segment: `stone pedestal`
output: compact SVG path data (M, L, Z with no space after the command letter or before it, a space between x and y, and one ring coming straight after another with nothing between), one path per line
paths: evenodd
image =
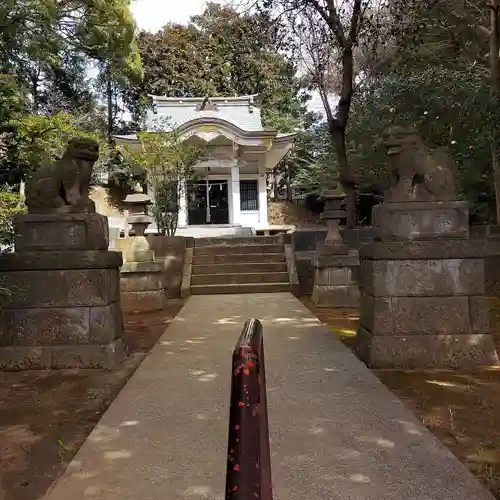
M163 267L161 263L151 262L127 262L122 266L121 273L121 280L120 285L122 309L128 312L142 312L160 310L164 308L166 304L166 298L164 290Z
M7 370L77 368L102 368L111 369L117 366L123 355L122 335L123 331L119 287L121 256L118 252L108 251L108 225L106 217L93 213L70 213L66 214L39 214L17 215L14 221L16 233L16 252L0 256L0 271L5 283L11 294L3 306L0 318L0 368Z
M484 295L484 243L468 240L468 203L447 201L443 202L423 202L385 203L373 208L373 218L378 241L360 247L360 284L361 293L360 322L357 335L359 355L371 367L411 368L466 368L499 363L489 328L489 314Z
M358 252L354 250L350 251L348 249L346 254L328 255L325 254L317 256L314 262L314 284L312 298L313 302L319 307L332 308L342 308L357 307L359 304L359 289L355 279L356 270L359 265L359 261Z
M166 298L164 290L164 271L162 262L154 262L154 251L150 249L149 243L144 235L123 238L118 241L118 246L122 250L125 262L121 269L121 276L120 285L122 309L128 312L144 312L164 309L166 303Z

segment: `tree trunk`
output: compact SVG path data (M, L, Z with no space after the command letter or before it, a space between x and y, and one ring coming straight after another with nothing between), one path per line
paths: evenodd
M491 157L493 173L494 185L495 196L496 206L496 224L500 226L500 165L498 151L498 141L496 137L492 137L491 142Z
M357 208L356 187L353 176L350 170L347 156L346 137L346 132L353 92L354 64L352 48L348 47L343 50L342 59L342 82L339 102L338 102L336 115L334 118L332 113L328 114L329 118L329 128L331 139L336 151L339 173L339 180L347 196L346 201L347 220L346 225L347 228L354 228L357 224Z
M497 115L500 107L500 11L500 4L499 0L489 0L488 5L490 9L490 34L489 47L491 82L491 92L495 108L495 115ZM496 203L496 223L500 225L500 147L497 121L494 121L492 134L491 147L491 155L494 179L494 184Z
M285 164L286 180L285 178L286 184L286 193L287 200L291 202L293 198L292 193L291 180L291 176L290 169L288 163Z
M276 172L275 168L272 172L272 176L271 193L271 199L274 201L276 201L277 197L278 185L276 173Z
M356 188L354 180L349 169L346 144L346 127L337 123L330 127L330 133L332 142L335 146L339 171L339 181L347 196L346 199L346 209L347 213L346 228L355 228L357 224L357 205Z
M106 74L106 84L107 106L107 133L108 145L111 147L113 143L112 137L113 131L113 107L112 92L111 69L108 63Z

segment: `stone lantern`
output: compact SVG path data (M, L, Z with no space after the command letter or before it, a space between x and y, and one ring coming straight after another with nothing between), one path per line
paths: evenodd
M312 298L313 302L319 307L341 308L348 307L357 307L359 303L359 290L355 278L359 260L358 251L350 249L344 242L339 231L340 220L346 217L346 212L342 207L346 195L338 183L334 189L323 191L322 196L325 201L325 206L321 218L326 222L328 229L325 241L317 244L317 255L314 261L314 282Z
M121 270L121 280L120 284L122 309L129 312L149 311L163 309L166 300L164 290L163 265L155 261L154 252L150 247L147 239L144 234L152 219L146 212L147 206L151 204L151 200L149 196L143 193L142 189L138 183L133 194L127 195L123 203L129 208L128 222L132 227L134 236L120 240L124 256L124 264Z
M151 217L147 215L147 206L151 205L151 198L146 194L144 194L142 186L138 182L134 189L134 193L126 196L123 203L128 209L129 213L128 222L132 227L136 236L144 236L144 232L152 221Z
M152 203L150 197L146 194L144 194L141 185L137 184L133 194L128 194L122 203L128 208L129 214L127 221L134 233L134 237L130 238L124 253L124 258L125 262L150 262L154 261L154 253L150 249L149 244L144 234L145 231L152 221L151 217L147 215L147 207Z
M317 250L323 254L345 254L349 253L349 249L344 243L339 231L340 220L346 217L346 212L342 207L346 195L338 185L332 190L326 190L322 192L322 197L325 201L324 210L320 218L325 221L328 231L325 239L323 243L318 243Z

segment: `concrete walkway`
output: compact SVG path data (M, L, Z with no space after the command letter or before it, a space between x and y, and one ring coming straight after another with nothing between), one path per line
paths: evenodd
M425 430L395 396L289 293L277 294L193 296L105 414L62 477L47 495L48 500L224 500L224 491L231 352L247 317L259 317L264 323L272 459L275 500L493 500L463 466Z

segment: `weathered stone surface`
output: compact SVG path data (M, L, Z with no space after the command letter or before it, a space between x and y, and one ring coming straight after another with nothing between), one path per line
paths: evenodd
M490 327L489 308L485 296L469 296L470 314L471 328L472 332L477 333L486 333L490 332Z
M438 241L399 241L377 242L368 243L360 246L359 253L360 258L368 260L415 260L438 259L459 259L482 258L485 254L488 248L483 241L471 240L442 240ZM497 251L500 256L500 244Z
M350 275L350 270L347 268L330 268L326 267L316 269L315 274L315 284L318 286L341 285L346 285L351 282Z
M109 242L109 231L107 217L94 213L72 213L70 214L19 214L14 217L14 225L16 233L15 246L16 252L33 251L57 251L80 250L107 250Z
M13 345L36 346L64 344L85 344L89 342L89 317L90 313L88 307L75 307L71 308L41 308L19 309L7 309L2 312L0 327L1 332L11 332L7 343L3 342L4 336L0 334L0 341L5 345Z
M50 367L53 369L79 368L99 368L111 370L116 368L122 360L124 353L124 346L121 339L117 339L111 343L104 345L66 346L45 347L44 349L50 350Z
M193 263L193 255L194 247L186 247L185 252L184 262L182 274L181 288L180 293L181 298L185 298L189 296L191 292L191 283Z
M4 308L0 312L0 346L7 346L12 344L13 330L10 324L10 316Z
M146 291L138 292L136 291L122 292L121 297L121 306L123 311L130 312L135 312L142 311L140 312L159 310L164 308L166 304L166 298L163 290L157 290L155 291Z
M163 288L163 274L160 272L140 273L134 272L124 273L122 272L120 283L120 287L121 293L126 292L136 292L162 290Z
M373 208L373 222L376 231L375 239L383 242L373 242L361 248L359 278L362 293L360 322L357 339L360 356L371 366L396 368L445 367L463 368L498 363L498 358L492 338L488 333L488 314L484 299L484 243L469 242L468 203L455 201L455 166L445 156L428 150L412 129L393 128L388 134L386 144L388 156L393 160L391 184L384 203Z
M490 225L488 226L487 227L487 237L492 239L497 240L500 238L500 225Z
M407 202L430 201L436 202L441 201L456 200L456 180L457 170L456 165L444 150L433 150L429 149L413 127L392 126L384 134L384 140L387 154L391 166L390 187L385 196L385 202Z
M119 301L119 268L103 269L58 270L44 271L13 271L4 274L6 284L14 292L8 300L5 307L14 308L29 308L92 306L106 305Z
M378 261L362 260L360 267L360 280L364 291L369 294L380 297L387 296L443 296L456 294L461 295L480 295L484 293L484 264L483 259L444 259L442 260L396 260Z
M312 297L312 301L319 307L332 308L345 308L358 307L359 303L359 288L355 285L341 286L314 286Z
M121 337L123 332L123 321L120 303L116 302L105 306L98 306L90 308L89 331L89 344L107 344Z
M16 252L4 254L0 256L0 271L22 270L27 271L34 270L38 271L47 270L66 270L89 269L100 269L117 268L122 265L122 256L120 252L110 251L91 251L82 251L26 252Z
M356 250L352 250L345 255L323 254L319 254L315 260L315 266L320 268L331 267L339 268L342 267L355 267L359 266L359 255Z
M154 259L154 252L151 250L132 250L132 249L124 253L124 259L126 262L139 263L151 263Z
M171 237L155 235L148 235L147 238L151 249L154 250L155 257L155 261L163 265L164 277L164 286L167 297L180 297L182 285L184 260L187 253L186 248L193 248L194 242L194 238L187 238L176 236Z
M154 262L148 261L150 262L125 262L122 267L121 270L122 275L126 275L129 273L161 273L164 269L164 263L155 261Z
M5 284L12 293L4 302L0 314L0 369L8 370L76 368L114 368L123 357L123 323L120 306L120 277L121 253L108 251L108 218L95 213L95 205L88 197L89 183L92 166L97 158L97 144L83 140L70 141L68 150L62 160L51 166L40 168L29 183L27 197L29 213L16 216L14 222L16 237L14 253L0 257L0 269Z
M0 370L9 371L39 370L50 369L51 367L51 359L50 352L47 347L10 346L8 347L0 347Z
M390 299L377 297L363 293L361 293L360 306L360 324L366 328L369 332L377 332L377 334L386 334L393 333L392 305Z
M392 298L393 324L395 334L411 335L418 334L459 334L471 332L468 297L464 296L456 296L454 297L402 297Z
M313 302L319 307L357 307L359 304L359 290L356 280L356 270L359 264L358 252L354 250L345 255L319 255L314 260L314 281L312 297Z
M377 368L449 368L468 369L480 366L497 365L499 361L491 335L487 334L472 334L410 335L406 336L384 335L374 335L362 327L358 327L357 336L358 344L357 349L360 356L370 367Z
M469 234L468 217L468 203L460 201L452 201L448 202L424 202L402 203L385 203L374 206L372 212L373 225L375 229L375 239L384 241L405 240L427 240L449 238L467 239Z
M30 213L40 213L95 212L95 204L89 197L89 188L93 167L99 156L99 146L97 142L86 138L74 138L69 141L68 146L61 159L52 164L40 166L32 175L27 185L26 192L26 204Z
M9 371L38 370L42 369L93 368L106 369L110 370L116 368L122 360L124 353L124 347L122 339L118 339L107 345L42 346L38 347L24 346L0 347L0 370Z
M338 244L333 244L325 242L318 242L316 247L316 251L322 256L341 255L349 255L349 247L345 244L342 243Z

